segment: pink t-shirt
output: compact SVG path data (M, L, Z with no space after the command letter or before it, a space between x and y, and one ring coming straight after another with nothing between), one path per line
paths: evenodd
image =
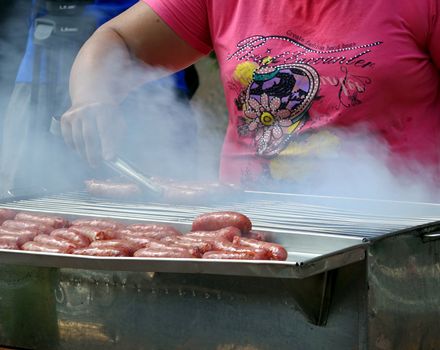
M220 174L221 180L253 184L264 178L284 180L298 175L299 164L310 164L310 159L345 147L339 130L361 129L384 140L393 156L390 164L397 167L415 161L436 172L440 164L440 0L320 0L144 0L177 34L195 48L205 54L215 50L220 66L229 113L229 122L222 152Z

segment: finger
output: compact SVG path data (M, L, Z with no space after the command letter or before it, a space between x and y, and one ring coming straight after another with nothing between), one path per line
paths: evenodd
M83 157L86 158L86 154L85 150L83 134L82 121L78 119L77 119L72 122L72 136L75 150Z
M102 155L105 160L109 160L113 159L116 155L116 148L118 136L121 131L118 130L119 126L117 122L118 118L115 116L115 112L111 108L107 108L102 112L105 113L97 118L97 126L101 144Z
M69 115L70 114L64 114L61 118L60 123L62 136L66 144L73 149L75 148L75 145L73 140L72 129L71 121Z
M82 132L84 141L85 151L86 156L87 160L91 166L96 166L102 159L101 142L100 144L99 135L97 129L96 123L94 118L88 118L90 119L82 124Z

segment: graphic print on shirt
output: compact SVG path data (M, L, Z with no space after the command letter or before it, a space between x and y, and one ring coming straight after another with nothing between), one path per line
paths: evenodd
M312 108L315 101L329 97L338 103L331 107L335 110L343 108L350 108L362 103L362 97L372 80L368 76L368 69L374 68L374 63L369 56L373 49L383 43L379 41L362 44L353 43L334 46L320 46L306 41L297 35L288 32L288 36L253 36L238 42L236 51L229 55L228 59L238 61L228 86L237 96L235 102L239 116L238 134L242 137L251 138L256 155L266 159L272 159L282 152L304 132L319 128L320 124L325 124L330 116L314 114ZM334 96L321 95L321 86L333 86L332 92ZM367 73L362 75L352 73L352 66Z

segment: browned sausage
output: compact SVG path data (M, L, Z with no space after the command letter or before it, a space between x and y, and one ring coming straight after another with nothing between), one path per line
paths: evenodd
M134 253L135 258L136 257L153 258L194 258L193 254L192 256L188 251L178 251L172 250L166 251L158 250L154 250L147 248L142 248Z
M156 241L155 239L142 237L134 236L126 236L122 239L129 241L130 242L132 242L141 246L144 247L152 242L152 241Z
M164 242L155 241L151 241L151 242L145 245L145 248L155 250L167 251L180 252L186 253L187 252L193 256L194 257L200 257L201 253L198 249L194 248L190 248L184 247L168 244Z
M176 236L177 234L173 231L165 231L167 230L159 231L139 231L128 229L124 229L117 231L117 235L119 238L132 237L146 238L155 240L159 240L165 237L170 236Z
M218 251L230 252L239 253L244 253L252 255L254 259L261 260L269 260L269 255L267 251L263 249L243 246L233 244L229 241L222 239L212 241L213 245L213 250Z
M33 251L49 253L58 253L69 254L73 251L70 249L68 249L60 247L50 246L46 244L39 242L29 241L25 243L24 243L21 248L23 250L29 251Z
M27 221L40 223L54 228L60 228L68 226L68 221L62 217L46 215L40 215L29 213L21 212L16 214L15 219L16 220L23 221Z
M115 238L116 236L116 231L109 229L102 228L89 226L78 226L77 225L69 227L69 230L79 233L87 237L92 241L96 240L111 239Z
M269 258L272 260L278 260L283 261L287 259L288 254L285 248L278 244L269 242L260 241L248 238L238 237L234 237L233 243L243 246L257 248L267 250L269 253Z
M67 251L72 251L78 247L69 241L66 240L61 238L52 236L45 234L38 234L34 239L35 242L43 243L44 244L50 246L58 247L66 250Z
M65 228L60 228L62 229L57 229L52 231L50 234L51 236L61 238L70 242L76 246L78 248L88 247L91 241L88 237L84 235Z
M17 229L6 227L0 226L0 234L2 235L6 234L7 235L13 235L29 237L29 240L31 240L39 233L38 230L34 229Z
M144 247L142 244L131 241L119 239L114 239L110 240L107 240L95 241L90 244L90 247L105 248L117 249L123 251L127 253L127 255L133 255L134 252Z
M197 249L202 254L213 249L212 243L208 241L196 240L185 239L185 237L183 236L167 236L169 237L165 237L160 241L174 245L183 247L189 249Z
M256 255L251 252L235 252L215 251L210 251L203 254L202 258L205 259L228 259L247 260L255 260L255 256Z
M270 233L268 232L256 230L252 230L247 233L242 235L243 237L248 238L254 239L262 241L267 241Z
M6 249L15 250L19 250L20 248L17 244L12 242L2 241L0 239L0 249Z
M4 234L0 235L0 243L16 245L19 247L23 245L26 242L31 241L33 237L32 236L20 235L13 235Z
M196 217L192 224L192 231L212 231L231 226L237 227L243 233L247 233L252 229L252 225L251 221L248 217L243 214L237 212L229 211L222 211L218 212L214 212L202 214Z
M74 226L88 226L100 228L105 229L109 229L116 230L120 229L124 227L124 224L121 223L113 220L107 219L77 219L72 222L73 227Z
M235 227L231 226L230 227L226 227L215 231L193 231L183 236L186 237L196 237L210 239L225 239L231 242L235 236L241 236L241 230Z
M89 247L88 247L84 248L75 249L72 253L72 254L81 255L93 256L110 257L115 257L128 256L128 254L124 251L112 248Z
M128 198L140 195L142 192L139 187L135 184L129 183L119 183L107 181L89 180L85 182L86 188L89 193L93 195L104 197L117 198Z
M137 232L166 232L170 234L168 235L181 235L182 233L171 225L163 224L143 224L137 223L139 224L132 224L125 227L129 230Z
M11 228L17 230L35 230L39 232L40 233L46 233L46 234L50 233L53 229L53 227L43 224L36 222L29 221L13 220L7 220L3 222L2 226L7 228Z
M0 226L4 221L9 220L14 218L16 214L16 211L10 209L4 208L0 208Z

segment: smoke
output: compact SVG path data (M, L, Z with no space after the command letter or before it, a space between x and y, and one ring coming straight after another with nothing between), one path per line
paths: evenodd
M413 160L398 159L384 140L370 132L366 126L359 126L350 130L342 129L325 130L325 137L333 136L333 141L315 141L318 151L313 152L313 146L309 146L312 150L312 155L302 159L300 155L292 164L294 170L303 167L303 173L300 172L292 184L282 183L281 191L320 195L347 197L363 199L390 200L428 202L436 201L438 197L433 170Z

